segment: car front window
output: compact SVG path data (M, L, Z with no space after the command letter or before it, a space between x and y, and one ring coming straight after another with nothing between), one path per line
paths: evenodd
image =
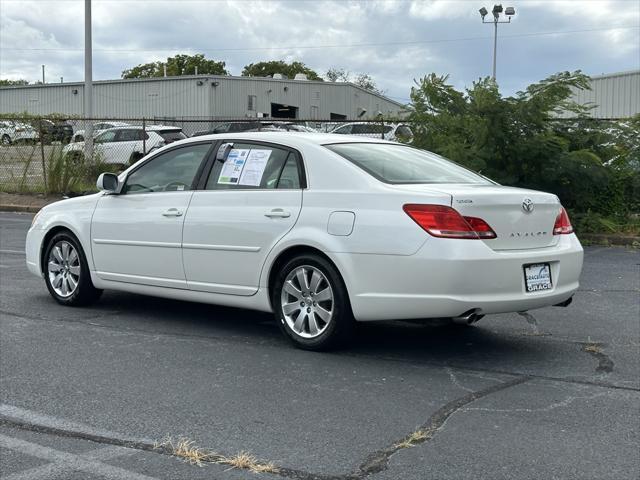
M469 170L433 153L401 145L366 143L325 144L326 148L336 153L359 167L382 182L394 184L430 184L445 183L468 184L492 184L489 180Z
M175 191L187 191L192 189L192 184L199 168L206 156L211 146L209 143L193 145L168 151L153 158L131 173L127 178L122 194L133 194Z

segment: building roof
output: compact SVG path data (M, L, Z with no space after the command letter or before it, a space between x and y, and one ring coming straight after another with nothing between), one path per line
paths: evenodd
M228 75L216 75L200 74L198 75L190 75L159 77L141 78L126 78L120 79L98 80L93 81L93 85L137 83L142 82L202 80L217 80L250 81L277 82L284 84L310 84L323 85L348 86L377 97L401 107L405 107L405 105L376 92L369 90L350 82L334 82L318 80L300 80L284 78L236 76ZM84 87L84 81L75 82L54 83L2 86L0 89L24 89L48 87L66 87L73 86Z

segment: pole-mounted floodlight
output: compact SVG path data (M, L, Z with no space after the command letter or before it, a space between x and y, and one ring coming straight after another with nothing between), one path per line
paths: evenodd
M494 24L494 45L493 64L492 77L495 82L496 76L496 67L497 45L497 28L499 23L511 23L511 17L515 15L515 11L514 7L507 7L504 10L501 4L497 4L492 8L493 19L486 21L485 18L489 11L483 6L479 11L482 18L482 23ZM503 13L509 19L500 21L500 16Z

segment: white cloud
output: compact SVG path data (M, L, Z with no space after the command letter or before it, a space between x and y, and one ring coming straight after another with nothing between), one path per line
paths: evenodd
M407 99L413 80L431 72L450 75L454 85L463 86L491 72L492 28L481 23L477 10L484 4L489 10L493 4L488 1L406 0L280 1L94 0L93 15L94 57L94 79L118 78L123 70L139 63L160 60L177 53L205 53L208 57L226 61L228 69L237 75L247 63L275 59L300 60L321 73L334 66L371 74L390 96ZM619 0L597 1L513 0L517 13L511 25L501 25L499 29L498 78L503 88L512 92L557 71L581 68L589 74L640 68L640 29L628 29L542 36L521 36L533 32L556 32L614 25L640 25L640 2ZM0 0L0 78L24 78L33 81L39 78L40 64L46 64L49 78L64 76L66 80L81 80L83 69L83 2L55 0ZM317 45L387 44L356 47L328 48L303 48ZM42 49L61 49L50 51L16 49ZM396 42L426 42L400 44Z

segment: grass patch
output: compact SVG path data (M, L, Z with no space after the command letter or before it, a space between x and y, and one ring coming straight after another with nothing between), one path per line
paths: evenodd
M584 347L584 351L589 353L593 353L597 354L602 353L602 351L601 347L596 344L589 344Z
M277 473L278 469L273 462L264 462L259 460L254 456L247 452L241 452L233 456L225 456L208 449L197 446L195 442L184 437L181 437L174 441L171 437L168 437L161 442L155 442L154 448L162 450L182 459L189 464L196 465L201 467L207 464L227 465L232 469L241 469L250 471L254 473Z
M223 457L214 463L228 465L233 468L248 470L254 473L277 473L278 469L272 462L265 463L260 461L254 456L246 452L241 452L236 455L231 457Z
M415 431L408 436L400 442L395 445L395 448L398 449L410 448L425 441L429 439L433 436L433 432L425 430L420 429Z

